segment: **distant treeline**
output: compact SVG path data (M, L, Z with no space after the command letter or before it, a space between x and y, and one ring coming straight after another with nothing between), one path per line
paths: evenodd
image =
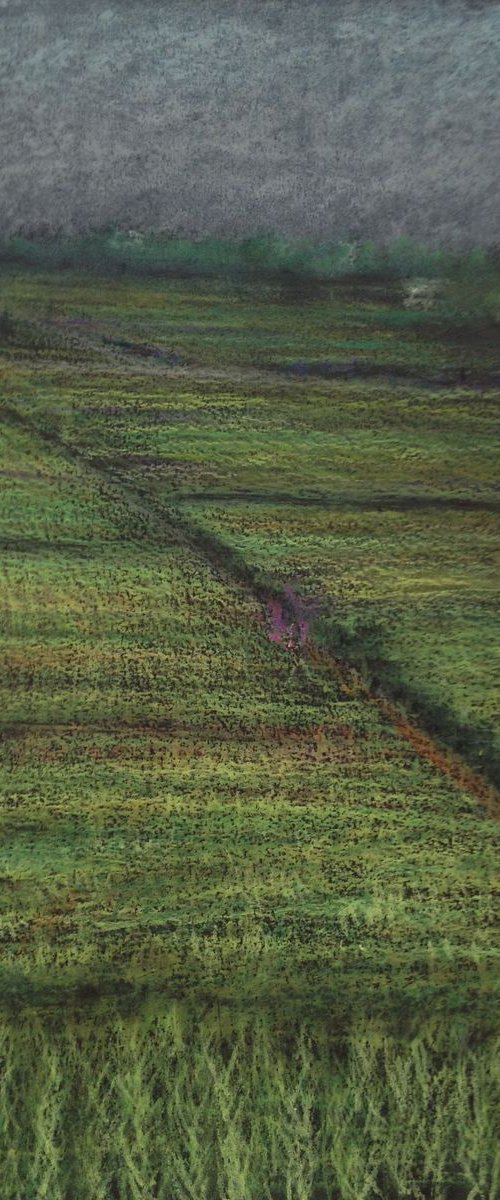
M416 276L427 278L443 277L461 269L470 274L497 266L497 251L478 249L460 254L444 250L431 250L406 237L384 246L368 240L357 244L334 241L293 240L271 234L240 239L209 237L197 240L179 237L130 231L109 230L75 235L14 236L0 239L0 261L46 268L113 269L156 275L172 272L191 274L227 272L232 273L269 273L290 272L301 276L332 280L353 276L383 279L394 279Z

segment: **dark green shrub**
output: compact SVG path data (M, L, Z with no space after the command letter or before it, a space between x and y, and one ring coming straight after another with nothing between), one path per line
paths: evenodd
M8 311L5 308L0 314L0 341L9 341L14 332L14 323Z
M452 319L461 321L465 324L478 324L486 322L496 324L500 321L500 263L496 255L481 249L475 249L464 257L456 259L451 268L444 289L442 308L444 314Z

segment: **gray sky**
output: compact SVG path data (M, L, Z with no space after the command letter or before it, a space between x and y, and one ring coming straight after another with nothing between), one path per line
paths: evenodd
M0 131L0 229L84 228L106 224L189 233L241 234L270 229L297 235L391 238L406 233L433 244L488 243L500 239L500 4L468 0L236 0L37 0L0 0L0 68L2 92Z

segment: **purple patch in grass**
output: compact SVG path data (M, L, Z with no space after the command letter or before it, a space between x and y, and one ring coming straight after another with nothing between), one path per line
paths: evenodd
M284 606L278 600L273 600L268 603L269 630L268 635L270 641L281 645L290 650L306 644L309 631L309 621L303 618L299 620L290 619L290 615L286 613Z
M303 599L288 582L284 587L284 601L274 598L270 599L267 605L267 611L269 624L268 633L269 640L290 650L306 645L308 640L311 619L318 614L322 607L322 602L317 599Z
M283 644L287 639L289 632L289 625L282 605L278 600L272 599L268 605L268 612L270 623L269 636L269 640L273 642Z

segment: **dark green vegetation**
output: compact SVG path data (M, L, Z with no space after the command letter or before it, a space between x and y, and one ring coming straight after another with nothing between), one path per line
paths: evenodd
M498 455L495 446L500 366L490 323L466 332L437 313L408 312L397 291L335 289L302 304L279 285L107 280L12 271L3 278L1 353L2 744L1 980L6 1005L42 1007L117 991L130 1007L149 991L168 1032L114 1017L93 1050L88 1027L29 1016L19 1030L6 1017L7 1084L39 1054L53 1084L67 1055L89 1079L102 1076L92 1057L119 1040L117 1081L87 1095L88 1123L75 1126L69 1155L81 1159L96 1105L120 1105L120 1139L73 1196L56 1161L74 1085L69 1071L56 1113L39 1076L41 1123L32 1195L78 1200L101 1196L345 1200L439 1197L495 1200L491 1038L498 1025L497 802L488 782L498 780L497 700ZM161 1152L172 1164L160 1179L153 1103L161 1105L153 1064L170 1062L174 999L192 1005L199 1032L179 1041L166 1123L177 1122ZM302 650L271 641L267 601L286 587L318 605ZM223 1100L215 1139L191 1116L209 1071ZM420 1134L400 1139L395 1106L412 1095ZM28 1200L22 1155L13 1166L4 1200ZM423 724L430 739L425 755L404 713ZM384 708L383 696L399 699L401 711ZM284 1078L288 1037L293 1080ZM330 1053L344 1063L336 1084ZM422 1032L430 1012L436 1029Z
M339 278L351 275L398 277L414 274L426 276L440 275L453 267L475 265L478 257L481 263L489 257L480 251L458 256L442 251L428 251L408 238L403 238L384 249L368 241L358 246L332 241L321 244L307 239L297 241L274 235L236 239L208 237L197 240L111 230L87 234L31 238L23 236L11 237L0 241L0 256L4 263L14 263L46 269L57 268L72 268L102 272L125 271L155 276L175 271L192 275L258 272L259 276L288 271L304 277Z

